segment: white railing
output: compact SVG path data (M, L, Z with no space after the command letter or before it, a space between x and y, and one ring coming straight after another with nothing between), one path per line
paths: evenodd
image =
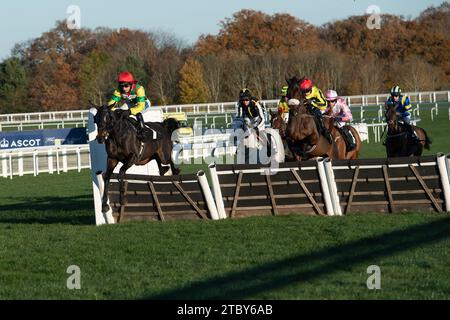
M31 120L23 121L0 123L0 132L8 128L15 129L18 131L23 131L28 128L33 129L42 130L48 128L63 129L67 127L72 128L74 127L79 128L86 127L87 123L87 117L86 119L70 120L43 120L35 121Z
M71 121L76 120L80 120L87 119L89 110L69 110L67 111L39 112L35 113L26 113L8 114L0 115L0 123L28 122L54 121L63 120Z
M75 146L45 147L32 149L6 150L0 152L0 170L2 178L13 178L13 176L20 176L32 174L36 176L42 173L54 173L67 172L70 170L76 170L79 172L83 169L90 168L89 145L77 145Z
M14 124L14 126L34 123L39 124L44 124L48 122L69 121L77 123L87 120L88 116L89 110L75 110L71 111L46 112L34 113L6 114L0 116L0 128L6 124ZM226 102L198 104L176 105L160 106L165 113L174 112L185 112L189 115L197 115L204 116L204 114L218 115L228 113L234 113L236 109L236 102ZM412 102L417 104L424 103L450 102L450 91L432 91L430 92L406 92L405 94L409 96ZM370 106L383 104L389 93L383 93L381 94L350 96L345 96L348 105L352 107L363 106ZM276 108L278 101L277 99L274 100L262 100L261 103L267 108Z

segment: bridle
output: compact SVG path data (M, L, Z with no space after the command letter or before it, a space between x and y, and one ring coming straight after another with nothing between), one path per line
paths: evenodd
M111 110L107 107L102 107L100 108L99 108L97 113L94 117L94 122L97 126L97 140L101 143L105 140L107 140L114 126L113 119L111 115Z

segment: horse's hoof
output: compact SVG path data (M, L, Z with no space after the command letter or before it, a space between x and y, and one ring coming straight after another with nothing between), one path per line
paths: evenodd
M174 169L172 173L174 175L179 175L180 174L180 170L178 169Z
M107 213L110 209L109 205L102 205L102 213Z

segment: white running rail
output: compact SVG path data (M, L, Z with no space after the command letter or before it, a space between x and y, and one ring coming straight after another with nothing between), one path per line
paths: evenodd
M46 147L31 149L8 150L0 151L0 176L11 179L15 176L32 175L37 176L41 173L59 174L71 170L75 170L80 171L91 167L89 153L89 145L73 145L71 146Z

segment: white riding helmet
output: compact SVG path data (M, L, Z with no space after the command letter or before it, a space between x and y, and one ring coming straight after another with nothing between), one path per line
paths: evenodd
M325 97L327 101L337 100L338 96L337 92L334 90L328 90L327 92L326 90Z

